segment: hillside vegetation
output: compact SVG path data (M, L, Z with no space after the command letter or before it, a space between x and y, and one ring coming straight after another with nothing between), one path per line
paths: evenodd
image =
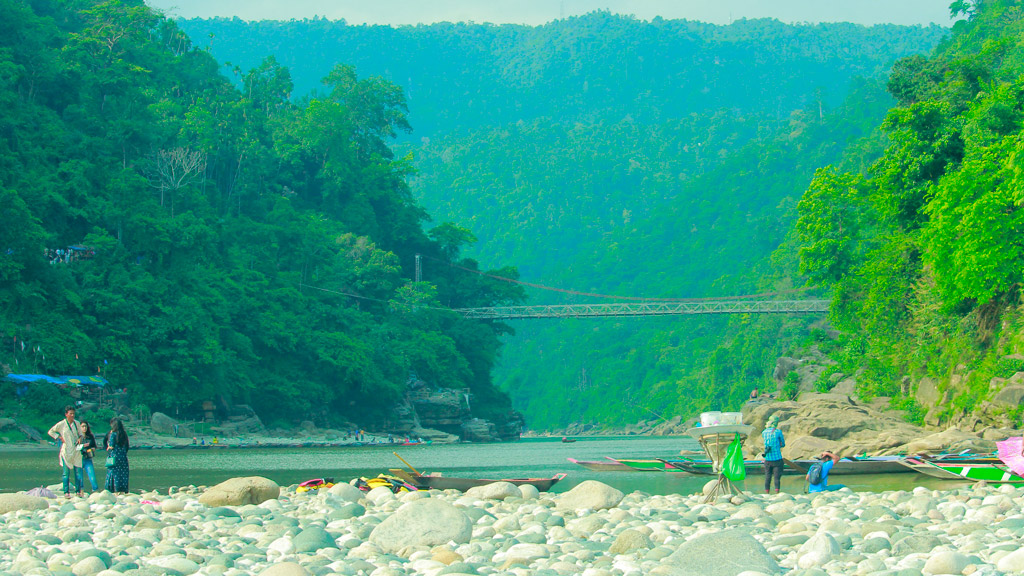
M240 74L241 91L230 83L209 53L196 48L176 24L151 11L141 0L0 1L0 182L0 363L6 372L100 375L127 391L133 405L195 417L203 401L249 404L269 423L314 419L319 425L382 425L413 375L434 385L473 391L477 415L507 414L510 402L490 381L503 326L469 322L448 311L448 306L481 306L520 301L521 289L480 276L412 281L415 253L475 270L477 264L459 257L459 238L448 225L426 230L429 218L405 185L410 161L394 156L388 142L409 127L403 88L378 77L365 77L342 63L323 71L323 95L294 103L290 73L271 58ZM33 387L26 403L16 404L13 384L0 393L3 410L59 413L62 399ZM496 272L515 277L514 268Z
M413 132L397 148L413 158L410 188L432 214L470 230L477 242L464 250L482 261L516 264L529 282L582 292L655 298L707 297L780 292L801 288L795 243L787 237L796 219L796 204L820 165L842 162L860 169L870 165L884 150L884 137L875 130L894 101L885 93L885 73L898 57L927 53L948 31L935 27L862 26L839 24L792 26L769 20L743 20L727 26L657 19L651 22L598 12L537 27L454 24L391 28L318 20L246 23L238 20L189 20L180 24L220 59L234 65L255 62L269 53L291 68L299 91L316 89L311 79L339 57L407 87ZM809 335L814 318L693 318L516 321L495 376L532 428L545 429L581 422L607 426L737 406L753 386L769 387L776 357ZM532 303L591 302L582 296L530 289ZM445 268L425 262L425 279ZM814 292L793 292L778 297L814 297ZM784 242L774 261L768 258Z
M898 103L881 124L890 142L883 156L864 171L833 166L821 167L800 203L796 231L800 241L800 267L813 284L829 289L833 300L830 319L843 335L827 347L845 374L859 372L858 383L864 393L891 396L917 418L934 425L986 417L984 402L1005 386L1005 380L1024 369L1020 290L1024 275L1022 145L1024 119L1024 53L1019 40L1024 29L1024 14L1017 2L997 0L952 3L953 12L969 17L956 25L952 37L929 57L912 57L898 61L887 84ZM1021 405L1014 401L1001 416L1019 425Z

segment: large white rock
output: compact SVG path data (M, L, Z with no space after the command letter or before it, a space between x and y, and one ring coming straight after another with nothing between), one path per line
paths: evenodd
M688 540L679 546L675 552L663 560L661 565L651 570L649 574L661 576L735 576L745 571L760 572L766 574L777 574L782 570L761 544L748 533L736 529L707 534Z
M161 511L167 513L180 512L184 510L185 506L184 502L177 499L170 498L165 500L160 503Z
M1020 548L1000 558L996 566L998 570L1008 573L1024 573L1024 548Z
M377 505L381 505L386 502L398 499L397 498L390 488L385 486L379 486L372 489L365 495L367 499Z
M839 554L841 549L835 538L830 534L823 531L819 531L802 545L798 552L798 567L805 569L822 566L833 559Z
M209 507L226 506L234 506L250 504L259 504L265 501L278 498L280 494L280 488L274 481L261 477L255 476L253 477L242 477L229 479L205 491L199 498L199 502Z
M195 574L200 568L197 563L180 556L173 555L154 558L150 563L151 565L175 571L180 574L187 575Z
M49 503L47 499L36 496L30 496L25 494L7 493L5 494L0 494L0 514L22 510L41 510L49 507Z
M509 482L502 481L474 487L467 490L465 495L481 499L503 500L509 497L522 497L522 492L517 486Z
M365 493L350 484L342 482L334 485L327 491L327 495L349 502L359 503L357 502L366 495Z
M569 491L557 497L556 503L559 508L576 510L587 509L597 510L614 508L621 502L624 496L622 492L603 483L592 480L588 480L581 483Z
M536 487L531 484L524 484L519 486L521 497L527 500L539 498L540 492L537 487Z
M461 544L468 543L472 533L472 523L467 515L451 504L440 499L431 498L415 501L405 504L373 529L368 540L388 553L395 553L406 547L424 546L431 547L450 542Z
M71 568L72 573L76 576L92 576L108 568L100 558L93 556L89 556L77 562Z
M964 555L954 551L939 551L931 554L926 562L922 571L926 574L961 574L966 567L970 564L970 559Z
M293 562L280 562L269 567L260 572L258 576L310 576L310 574L304 567L297 563Z

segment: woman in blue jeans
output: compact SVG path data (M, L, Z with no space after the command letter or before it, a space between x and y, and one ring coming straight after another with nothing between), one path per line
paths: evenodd
M84 475L91 485L92 491L96 491L98 487L96 480L94 465L93 460L97 445L94 435L88 422L81 420L80 425L82 437L82 456Z

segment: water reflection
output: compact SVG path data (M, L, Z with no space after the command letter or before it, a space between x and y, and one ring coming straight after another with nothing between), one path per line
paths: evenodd
M625 492L642 491L650 494L691 493L698 491L710 478L663 472L593 472L566 461L570 457L580 460L602 460L606 457L672 457L682 450L698 450L696 442L690 438L672 437L629 437L625 438L580 438L576 443L563 443L558 440L532 440L503 444L463 444L420 446L399 446L387 445L335 448L247 449L216 448L168 450L133 450L130 454L132 491L165 490L170 486L215 484L232 477L255 475L268 477L282 485L295 484L312 478L329 477L345 481L357 476L374 476L391 468L405 468L395 452L421 472L439 471L449 476L491 478L514 477L549 477L562 471L569 476L554 487L553 492L565 491L585 480L598 480ZM0 491L14 491L59 483L60 477L55 450L5 453L0 460ZM964 484L936 479L917 474L843 476L837 480L857 491L909 490L921 485L931 489L950 489ZM804 492L804 482L802 476L783 476L783 490L790 493ZM756 493L762 491L762 476L751 476L745 482L744 489ZM98 477L105 475L101 465L97 470Z

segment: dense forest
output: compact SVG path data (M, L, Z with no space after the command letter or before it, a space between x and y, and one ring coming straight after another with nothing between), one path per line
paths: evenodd
M410 128L403 88L379 77L365 76L343 62L324 71L320 96L293 100L290 73L270 58L242 72L235 87L208 52L196 48L181 29L137 0L1 0L0 9L0 205L0 364L5 372L100 375L127 392L134 407L193 416L205 400L248 404L270 424L312 419L320 425L380 425L413 376L430 384L472 391L477 416L509 413L509 398L493 387L491 374L505 326L465 321L449 308L521 302L522 288L475 274L434 274L429 281L414 282L414 256L419 254L472 271L477 265L459 254L463 231L450 225L431 226L428 214L415 202L406 183L411 165L393 154L388 142ZM57 414L63 400L35 385L19 409ZM0 408L16 412L13 384L0 391ZM492 272L515 278L513 267Z
M738 406L753 385L771 387L776 357L814 343L869 396L890 396L913 417L935 423L953 420L984 401L992 379L1020 371L1021 195L1019 156L1022 115L1021 9L1010 0L955 1L956 28L787 24L745 19L728 26L656 19L650 22L599 12L538 27L455 24L398 27L354 26L320 19L288 22L169 21L139 1L3 0L0 4L0 95L7 110L0 120L0 364L16 372L103 375L145 408L187 413L214 396L252 405L266 421L379 424L412 379L473 392L475 412L484 417L522 410L531 428L551 429L579 422L608 426ZM832 297L830 317L725 317L489 322L463 320L452 307L592 301L583 293L652 298L704 298L762 294L766 298ZM939 382L945 403L921 407L911 392L925 377ZM519 271L532 284L571 290L561 293L518 284Z
M848 24L787 25L771 20L741 20L729 26L657 19L650 22L599 12L538 27L449 24L404 27L354 26L323 20L250 23L228 19L183 21L180 25L221 60L244 67L270 54L291 69L298 87L317 89L311 80L340 57L407 87L414 131L395 147L412 158L411 190L431 214L472 231L474 243L464 250L484 262L514 263L530 282L583 292L655 298L708 297L783 292L779 297L811 297L824 292L787 292L805 284L798 274L796 243L786 237L796 219L796 204L819 166L842 160L859 169L870 165L884 150L884 137L875 130L894 101L885 91L885 75L898 57L927 53L948 31L936 27L860 26ZM659 416L690 415L707 408L737 407L753 385L768 386L776 357L807 336L814 318L705 318L667 318L515 321L495 376L533 428L544 429L582 422L611 427ZM530 289L533 303L586 302L586 297ZM428 279L436 265L427 261L424 272Z
M913 416L935 425L966 418L993 393L1000 380L1024 370L1024 325L1020 313L1024 260L1021 153L1024 122L1024 50L1018 41L1024 31L1024 12L1018 2L999 0L954 1L950 9L964 18L954 26L952 37L929 57L909 57L896 62L887 87L898 102L880 125L889 140L884 155L864 171L839 165L820 168L800 203L796 233L800 246L800 268L812 284L830 291L833 302L830 318L842 336L827 347L845 373L860 371L859 384L866 393L895 397ZM943 402L925 406L910 393L926 380L936 384ZM1019 425L1023 408L1019 405L1011 415Z

